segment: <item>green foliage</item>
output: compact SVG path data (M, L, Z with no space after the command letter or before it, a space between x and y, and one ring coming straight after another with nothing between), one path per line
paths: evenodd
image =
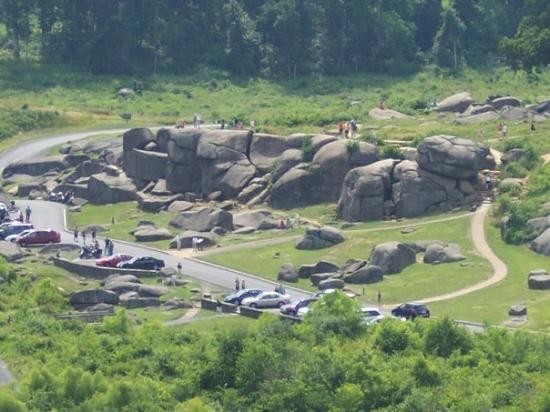
M433 325L426 334L425 339L425 349L429 352L442 357L448 357L455 351L465 354L471 350L472 344L470 336L466 330L457 325L450 319L446 317Z
M388 321L382 323L380 327L378 328L375 340L377 346L386 354L392 354L406 350L412 342L411 333L407 325L398 322Z
M520 195L521 193L521 186L517 184L509 183L500 183L499 186L499 192L502 194L507 194L512 197L516 197Z
M529 173L528 169L519 161L514 161L506 164L503 170L503 177L520 178L525 178Z
M430 366L424 358L419 358L414 365L412 372L413 376L420 386L437 386L440 382L440 378L438 372L434 368Z
M0 391L0 410L4 412L25 412L26 410L25 405L14 397L13 395L4 391Z
M395 146L385 145L387 146L383 146L381 150L380 157L384 159L404 159L404 155L400 148Z
M5 109L0 108L0 139L4 139L17 134L17 133L26 131L57 126L63 124L63 122L58 112L52 111L38 111L23 109L19 110Z
M40 283L35 291L34 300L37 306L42 310L47 313L52 313L61 309L64 305L66 300L59 290L55 285L51 279L43 279Z
M347 140L346 143L346 148L349 155L353 154L354 152L358 151L359 147L359 141L355 140Z
M385 142L384 141L381 137L378 137L374 131L368 131L368 132L360 137L360 140L363 141L379 146L384 146Z
M302 160L305 162L310 162L313 158L314 153L312 139L310 136L306 136L302 141L302 147L301 145L302 155Z

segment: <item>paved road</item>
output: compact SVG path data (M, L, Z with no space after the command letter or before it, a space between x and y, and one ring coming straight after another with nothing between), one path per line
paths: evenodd
M182 263L183 272L187 275L201 281L227 289L233 289L235 276L245 280L247 287L268 290L273 290L275 283L251 275L239 273L226 268L215 266L189 259L180 259L164 252L151 249L139 244L115 241L115 253L120 252L135 256L148 255L163 259L169 267L176 267L178 262ZM10 163L37 156L47 151L53 147L69 141L76 141L96 134L113 133L120 133L126 131L122 129L117 129L98 132L75 133L52 137L26 143L0 155L0 171ZM60 204L46 201L28 201L22 200L15 203L23 209L30 204L32 211L32 222L37 227L48 227L61 231L63 242L73 242L73 236L69 233L64 231L65 224L64 219L64 206ZM287 286L287 291L293 299L309 296L311 293Z

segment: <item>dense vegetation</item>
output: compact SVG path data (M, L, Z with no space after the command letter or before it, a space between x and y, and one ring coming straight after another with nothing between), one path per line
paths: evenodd
M169 328L153 323L133 325L122 311L99 326L57 321L43 313L62 304L57 293L44 282L24 288L19 285L20 279L14 279L2 287L2 294L23 301L30 295L41 311L10 307L8 298L3 298L11 314L0 317L0 348L2 355L22 377L17 386L0 392L0 411L49 410L97 411L104 410L131 411L213 411L276 410L327 411L395 410L412 411L441 410L482 410L501 409L543 410L550 406L546 388L550 382L550 364L546 356L550 343L546 336L507 332L501 329L492 329L486 334L470 334L447 319L431 322L419 321L411 322L387 321L369 328L362 323L355 303L341 294L330 295L314 308L303 324L294 326L267 315L255 323L234 324L232 329L223 328L202 332L181 328Z
M550 62L550 32L547 23L550 18L550 4L544 0L453 0L449 2L438 0L339 0L138 0L98 0L83 2L68 0L0 0L0 20L5 26L4 47L15 56L38 56L44 61L83 66L95 73L150 73L161 69L173 72L189 72L202 65L225 70L238 75L273 75L291 78L304 74L339 74L369 71L392 73L411 72L431 62L457 70L463 63L484 65L503 55L512 66L529 68Z

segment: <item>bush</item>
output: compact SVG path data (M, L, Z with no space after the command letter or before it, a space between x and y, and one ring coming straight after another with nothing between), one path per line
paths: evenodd
M386 146L382 147L380 156L384 159L404 159L404 155L400 148L395 146Z
M383 146L385 143L383 139L377 136L375 132L371 130L364 135L361 135L360 140L366 142L379 146Z
M392 354L403 351L410 345L411 341L410 332L407 325L403 323L389 320L382 323L378 329L375 341L376 345L386 354Z
M519 185L510 183L506 183L504 184L500 184L499 187L499 192L503 194L507 194L513 197L518 197L521 193L521 188Z
M359 142L356 140L347 140L346 143L346 148L349 155L350 153L350 155L355 152L359 149Z
M526 167L520 162L511 162L507 164L506 165L503 170L503 177L521 178L525 178L529 173Z
M312 138L308 136L303 139L302 144L301 151L302 149L302 160L305 162L310 162L313 158L314 154L313 147Z
M438 356L443 357L449 357L453 352L457 351L463 354L468 353L472 346L471 338L466 330L458 326L449 318L444 318L433 325L428 331L425 336L425 350Z

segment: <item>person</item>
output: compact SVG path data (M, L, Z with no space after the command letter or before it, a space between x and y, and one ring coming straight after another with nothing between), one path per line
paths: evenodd
M171 286L175 287L176 285L176 276L177 275L173 274L170 276L170 280Z
M26 210L25 208L26 223L29 223L30 221L31 214L31 210L30 205L27 205Z
M181 262L178 262L177 266L177 270L178 274L180 274L181 276L182 270L182 266Z
M56 256L57 259L61 258L60 257L60 253L61 252L57 251L55 256Z
M275 288L275 292L276 292L282 295L286 294L286 291L283 285L282 284L278 284Z
M93 247L98 250L100 249L100 247L99 243L97 239L94 239L93 242Z
M493 185L492 180L490 174L487 174L485 178L485 181L489 198L493 199Z
M197 127L198 121L197 123L198 118L197 114L194 114L193 119L193 127L196 128L197 128Z
M95 241L96 239L96 231L94 228L91 233L92 239L93 240Z
M502 127L502 137L505 138L507 137L508 128L507 124L504 124Z
M240 281L238 277L235 280L235 289L238 293L240 286Z
M414 321L416 319L417 315L416 310L413 309L411 313L411 317L410 315L412 321Z
M112 216L111 221L112 225L114 225L116 223L115 216Z
M385 104L383 100L380 100L379 105L379 109L382 110L386 110Z
M224 130L226 125L225 121L226 120L222 119L220 125L220 129Z
M242 279L241 282L241 290L244 290L245 288L245 279Z
M351 130L351 138L355 138L357 133L358 127L357 129L357 124L355 120L351 120L350 124Z
M498 123L500 124L497 127L497 137L501 137L503 128L503 124L502 123Z
M77 243L78 243L78 229L76 226L73 232L74 238L74 242Z
M197 123L197 128L200 128L201 123L201 119L200 115L197 115L196 119Z
M109 253L109 249L110 239L106 237L104 241L105 247L105 252L107 256Z
M536 132L536 127L534 121L531 121L530 126L530 131L534 132L535 130Z
M200 237L198 237L196 241L197 245L197 247L198 251L202 251L203 249L204 238Z
M18 219L22 224L24 221L23 213L20 210L19 213Z
M250 127L252 132L255 132L256 126L255 122L256 121L252 120L250 122Z
M112 256L114 252L114 243L111 239L109 242L109 255Z
M338 125L338 131L340 136L343 136L344 128L344 124L343 122L339 122Z
M381 303L381 293L379 290L377 294L377 300L379 306Z
M197 238L196 237L192 237L192 250L195 251L196 251L197 247L197 243L196 242Z
M81 233L81 234L83 240L83 244L87 243L86 242L86 232L84 229Z

